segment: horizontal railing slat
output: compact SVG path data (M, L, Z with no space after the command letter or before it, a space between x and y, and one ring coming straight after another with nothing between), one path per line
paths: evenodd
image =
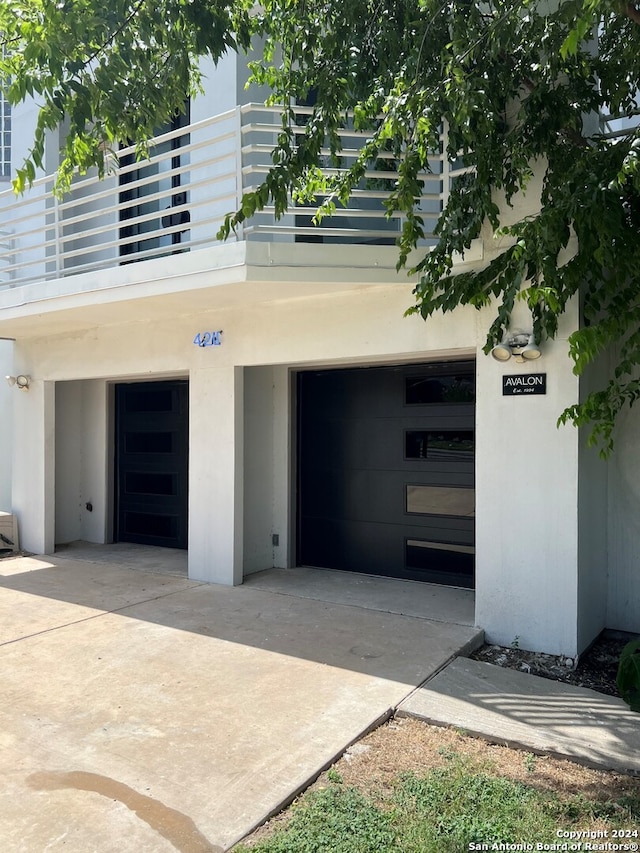
M0 288L60 278L216 245L218 230L226 215L240 208L244 192L255 190L272 165L271 154L282 128L279 108L249 104L159 135L148 143L147 156L135 161L137 147L132 145L109 154L115 168L102 179L96 173L75 176L69 193L62 199L54 197L55 174L38 178L24 195L16 198L11 189L0 193L0 215L6 223L0 235ZM402 225L402 215L396 211L389 216L384 205L401 173L396 169L376 169L372 166L365 171L362 185L354 190L349 206L339 207L317 227L308 224L315 208L292 206L279 222L272 204L265 207L254 221L243 223L234 239L262 238L271 235L287 238L319 236L334 239L395 240ZM429 171L422 174L423 200L435 212L423 214L425 221L435 220L448 191L448 180L465 169L453 171L440 155L434 154ZM338 177L355 161L371 133L346 126L337 132L343 146L338 165L330 162L330 148L323 148L327 176ZM305 133L304 117L312 114L312 108L295 107L301 122L290 127L295 140ZM395 167L396 156L390 152L381 152L376 159ZM355 219L362 227L353 227Z

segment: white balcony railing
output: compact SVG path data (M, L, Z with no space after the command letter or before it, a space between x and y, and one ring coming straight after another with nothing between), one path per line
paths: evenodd
M247 105L159 136L153 142L148 160L136 161L133 148L121 150L116 170L102 181L93 175L77 176L68 195L58 200L52 193L55 176L42 177L19 199L9 190L0 194L0 288L68 276L212 246L226 214L239 208L244 191L259 186L271 165L271 154L281 127L279 110L257 105ZM387 218L384 203L399 176L391 154L382 156L365 175L348 208L339 210L317 228L311 223L313 209L294 206L278 221L269 207L246 223L235 239L304 242L393 244L403 225L399 213ZM455 172L441 156L431 163L432 172L422 175L424 190L420 203L428 243ZM353 162L367 135L345 128L341 133L343 144L340 166L346 168ZM302 125L310 110L300 107L298 121Z
M614 141L626 137L630 134L636 132L640 126L640 105L636 99L635 108L630 109L628 113L621 113L615 114L605 113L600 116L600 135L603 139Z

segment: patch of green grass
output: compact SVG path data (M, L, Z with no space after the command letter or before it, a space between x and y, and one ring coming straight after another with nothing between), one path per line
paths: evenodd
M590 800L580 794L559 805L562 818L566 817L572 820L580 820L587 817L593 820L609 822L612 828L636 828L640 823L640 797L629 795L623 795L612 801L606 801Z
M523 784L482 772L474 773L462 761L434 771L421 778L412 774L402 778L396 792L398 830L402 839L402 853L458 853L469 848L470 843L509 843L553 840L557 828L558 809L553 797Z
M357 853L399 853L400 848L396 847L392 813L380 810L355 789L337 784L333 784L328 788L308 794L292 807L292 817L285 829L275 832L271 838L249 848L243 845L234 849L238 852L250 850L254 853Z
M438 754L442 756L446 760L450 761L455 759L458 757L459 753L447 746L443 746L438 748Z
M627 827L640 818L640 797L621 796L618 802L602 802L579 796L565 797L496 775L455 753L449 753L446 767L435 768L425 775L408 774L397 777L393 793L381 804L352 787L344 784L336 771L328 787L305 794L290 810L291 819L271 836L250 847L242 845L234 849L235 853L394 853L464 853L472 843L548 843L556 840L556 829L589 829L596 820L612 829Z

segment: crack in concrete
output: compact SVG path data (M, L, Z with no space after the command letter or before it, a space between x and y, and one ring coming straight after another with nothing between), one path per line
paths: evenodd
M183 591L202 586L206 586L209 584L196 582L192 585L179 590L175 590L138 601L128 603L120 607L109 610L101 610L88 616L68 622L56 625L28 634L4 641L0 641L0 648L16 643L51 633L62 629L98 619L107 615L123 613L125 610L142 605L178 594ZM71 601L70 604L80 606L91 607L78 602ZM3 588L1 581L0 588Z

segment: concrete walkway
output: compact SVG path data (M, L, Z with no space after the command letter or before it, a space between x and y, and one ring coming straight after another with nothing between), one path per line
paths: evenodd
M456 660L401 703L398 714L417 717L431 723L454 726L497 743L573 759L600 769L610 769L640 775L640 714L632 712L621 699L478 661L460 658Z
M89 561L73 555L0 559L0 706L3 710L0 731L0 833L2 853L112 853L200 853L224 850L290 799L357 738L392 712L412 692L456 654L481 640L474 627L369 609L364 588L334 593L343 603L322 600L316 583L306 597L290 595L282 576L257 578L237 589L191 582L177 570L165 574L149 563L135 571L101 557L98 550Z

